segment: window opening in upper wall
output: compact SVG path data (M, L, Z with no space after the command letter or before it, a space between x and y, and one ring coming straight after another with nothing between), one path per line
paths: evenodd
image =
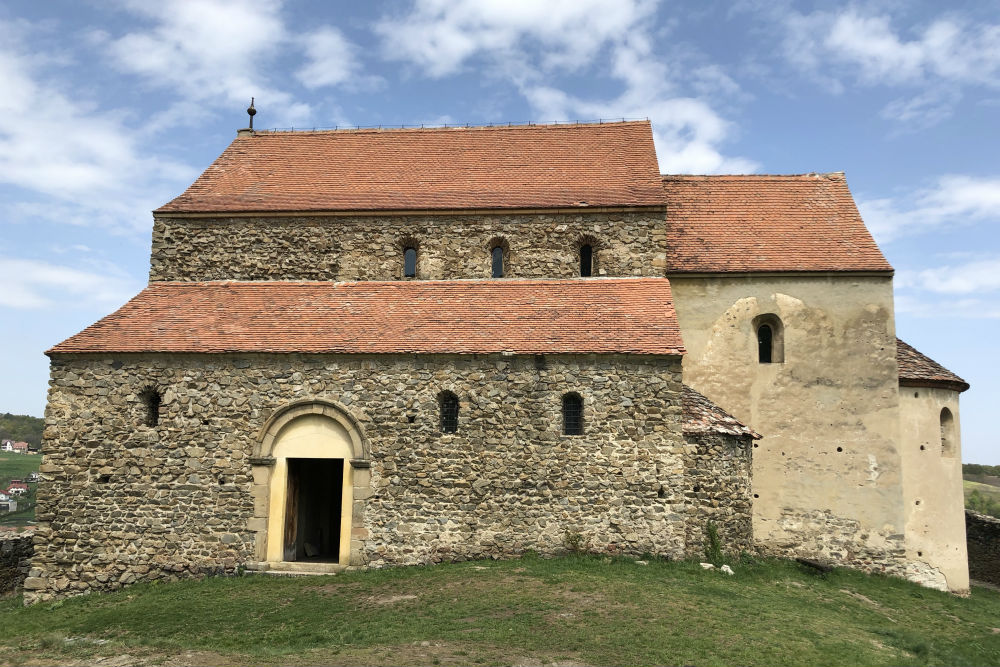
M416 277L416 263L417 255L416 248L412 247L406 247L404 250L404 277Z
M504 252L501 246L497 245L491 250L492 270L492 278L500 278L504 277Z
M593 247L589 244L583 244L580 249L580 277L591 277L593 273Z
M772 363L773 351L773 332L771 326L767 324L764 324L759 327L757 332L758 338L758 357L759 363Z
M154 389L150 388L145 390L140 394L140 398L143 403L145 409L144 422L146 426L154 427L158 425L160 407L162 400L160 393Z
M774 314L766 314L754 318L752 325L756 336L758 362L762 364L784 363L783 326L781 320Z
M956 434L954 417L951 411L946 407L940 411L940 423L941 453L943 457L954 457L956 453Z
M583 400L581 396L575 393L568 393L563 396L562 402L563 424L563 431L564 435L583 435Z
M442 433L457 433L458 425L459 401L457 395L449 391L442 391L439 395L439 401L441 421L441 429Z

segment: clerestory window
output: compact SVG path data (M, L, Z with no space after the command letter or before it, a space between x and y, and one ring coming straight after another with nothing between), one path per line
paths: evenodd
M459 402L457 395L449 391L442 391L439 395L440 416L441 430L442 433L453 433L457 432L458 426Z
M583 435L583 399L579 394L573 393L568 393L563 396L562 403L563 429L564 435Z
M593 274L593 247L589 244L583 244L580 249L580 277L591 277Z
M416 268L417 252L415 247L406 247L404 250L404 277L411 278L416 276Z

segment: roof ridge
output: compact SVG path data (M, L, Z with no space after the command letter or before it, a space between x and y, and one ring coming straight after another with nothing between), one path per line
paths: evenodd
M811 172L795 174L661 174L662 180L673 179L691 179L700 178L721 180L724 179L766 179L770 178L779 179L808 178L826 178L832 180L845 180L845 172L841 171L835 171L833 172Z
M416 132L455 131L512 130L560 129L570 128L633 125L651 125L650 119L625 119L623 120L564 121L485 124L481 125L459 124L454 125L450 124L419 126L365 126L322 128L278 128L254 130L238 137L278 136L297 135L330 134L393 133Z

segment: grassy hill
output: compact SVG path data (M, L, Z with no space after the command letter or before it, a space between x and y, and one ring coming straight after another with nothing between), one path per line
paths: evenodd
M488 561L298 578L259 576L138 585L114 594L94 595L24 609L16 598L0 602L0 663L91 664L115 655L115 664L170 664L545 665L813 665L1000 665L1000 593L979 588L966 600L894 579L837 570L820 576L789 562L757 561L734 564L736 576L701 569L697 563L652 561L647 564L595 556L573 556L549 560L533 557L501 562Z
M32 472L38 472L41 461L41 455L29 455L0 452L0 488L6 489L11 479L24 479ZM22 526L33 522L35 517L35 499L37 484L30 484L28 494L18 498L18 512L0 515L0 525L7 526Z
M0 413L0 439L10 439L16 441L25 441L34 447L40 447L44 425L44 419L23 415L16 415L8 413Z
M972 509L978 512L1000 518L1000 466L995 466L975 464L963 464L963 484L966 509Z

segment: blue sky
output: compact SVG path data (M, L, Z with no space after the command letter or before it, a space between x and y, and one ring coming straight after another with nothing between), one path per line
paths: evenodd
M963 459L1000 465L1000 448L991 417L1000 396L1000 241L1000 132L1000 2L869 2L857 4L769 2L657 2L650 0L425 0L378 3L201 0L148 2L144 0L15 2L0 4L0 373L0 411L42 415L47 379L46 349L118 307L146 284L152 210L181 192L245 126L248 98L256 96L257 128L647 118L653 121L661 170L666 173L790 173L844 171L865 219L895 269L898 335L972 382L962 399Z

